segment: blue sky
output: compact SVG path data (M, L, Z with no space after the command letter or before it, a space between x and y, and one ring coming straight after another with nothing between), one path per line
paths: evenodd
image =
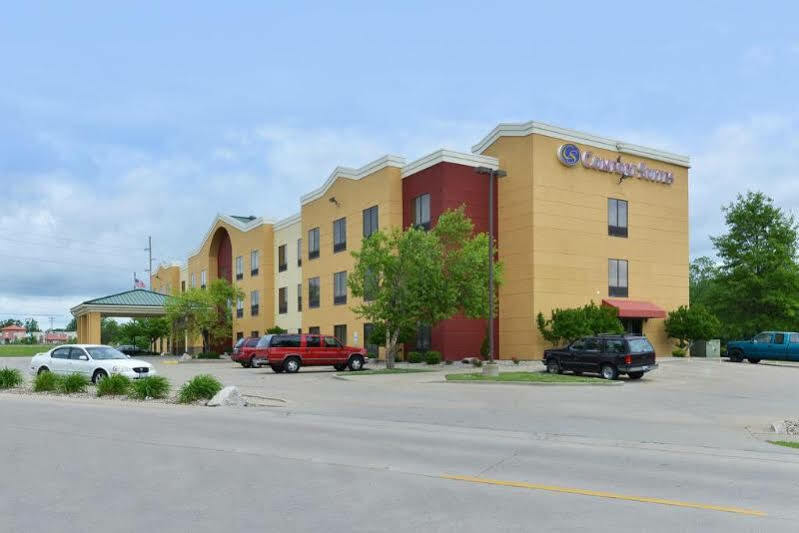
M0 317L12 315L66 323L68 308L86 298L128 288L134 270L144 276L146 235L152 234L158 260L180 260L195 245L217 212L283 217L299 210L298 196L318 186L336 165L357 166L389 152L415 158L440 147L467 151L499 122L537 120L691 155L691 255L711 254L708 236L722 231L720 207L748 188L763 190L791 211L799 199L795 154L799 153L799 113L796 107L799 55L798 8L791 3L669 2L658 8L641 2L578 2L535 5L531 2L425 2L380 3L140 2L123 8L108 2L21 2L5 6L0 22L0 181L4 190L0 213Z

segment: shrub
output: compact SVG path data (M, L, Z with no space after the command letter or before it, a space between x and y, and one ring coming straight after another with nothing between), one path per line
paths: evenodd
M205 353L201 353L196 356L197 359L220 359L220 354L213 352L207 352Z
M488 357L489 347L488 331L486 328L486 334L481 344L480 353L482 357Z
M453 361L451 360L445 360L444 363L446 365L452 365L453 363Z
M266 330L265 334L284 334L288 333L288 331L276 325Z
M12 369L5 367L0 371L0 389L7 389L15 387L21 385L23 381L23 377L21 372L17 369Z
M440 363L442 358L441 353L437 351L430 351L425 354L425 362L429 365L435 365Z
M520 361L518 357L512 357L511 360L513 361L514 365L519 365L520 363Z
M73 373L68 375L61 377L58 384L58 391L67 394L85 392L89 381L83 374Z
M473 358L468 357L461 359L461 363L464 364L469 365L467 364L472 364L473 360Z
M411 363L421 363L423 360L423 355L422 353L413 351L408 353L408 362Z
M686 353L687 352L683 349L678 347L678 348L673 349L672 354L672 356L677 357L685 357Z
M97 384L97 396L115 396L127 394L131 386L131 380L125 376L120 374L112 374L112 375L102 379Z
M131 396L138 399L144 400L149 398L160 399L167 397L170 389L170 383L164 376L152 376L136 380L132 383L131 390Z
M33 390L36 392L48 392L55 391L58 387L60 379L55 373L47 371L38 374L34 380Z
M478 358L474 358L472 361L472 365L477 368L479 368L483 366L483 362L482 360Z
M196 376L182 386L178 395L178 401L181 403L192 403L198 400L203 399L209 400L218 392L222 389L222 384L213 376L205 374L201 374Z
M367 354L368 358L373 359L377 359L379 354L378 353L377 351L372 351L374 352L368 352Z

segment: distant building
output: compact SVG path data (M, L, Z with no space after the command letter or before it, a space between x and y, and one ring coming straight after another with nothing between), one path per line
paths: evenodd
M0 330L0 339L5 344L12 343L22 338L26 337L26 329L21 326L12 325L5 327Z
M44 342L47 344L61 344L69 342L73 339L77 337L77 333L73 331L48 331L44 336Z

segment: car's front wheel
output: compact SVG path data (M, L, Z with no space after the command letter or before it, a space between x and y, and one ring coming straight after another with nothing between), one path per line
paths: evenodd
M49 368L45 366L43 366L38 369L37 374L42 374L48 372L49 372Z
M640 371L638 372L629 372L628 375L629 379L634 380L641 379L644 374L644 372Z
M731 362L742 362L743 360L743 352L739 350L735 350L731 351L729 355L729 358Z
M601 369L601 374L604 379L611 380L616 380L618 377L618 370L614 366L609 364L604 364Z
M548 373L553 374L561 374L563 371L559 363L556 359L549 359L546 364L546 368Z
M96 384L98 383L102 380L108 377L108 375L106 371L102 369L97 369L93 374L92 379L92 383Z
M349 359L347 366L352 371L358 371L363 369L364 361L361 356L354 356Z

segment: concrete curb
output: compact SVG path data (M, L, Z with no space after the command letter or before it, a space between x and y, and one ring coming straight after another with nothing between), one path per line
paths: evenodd
M624 385L624 381L590 382L545 382L523 381L503 381L481 380L446 380L442 381L435 381L429 383L463 384L480 384L503 385L518 385L541 386L620 386Z

